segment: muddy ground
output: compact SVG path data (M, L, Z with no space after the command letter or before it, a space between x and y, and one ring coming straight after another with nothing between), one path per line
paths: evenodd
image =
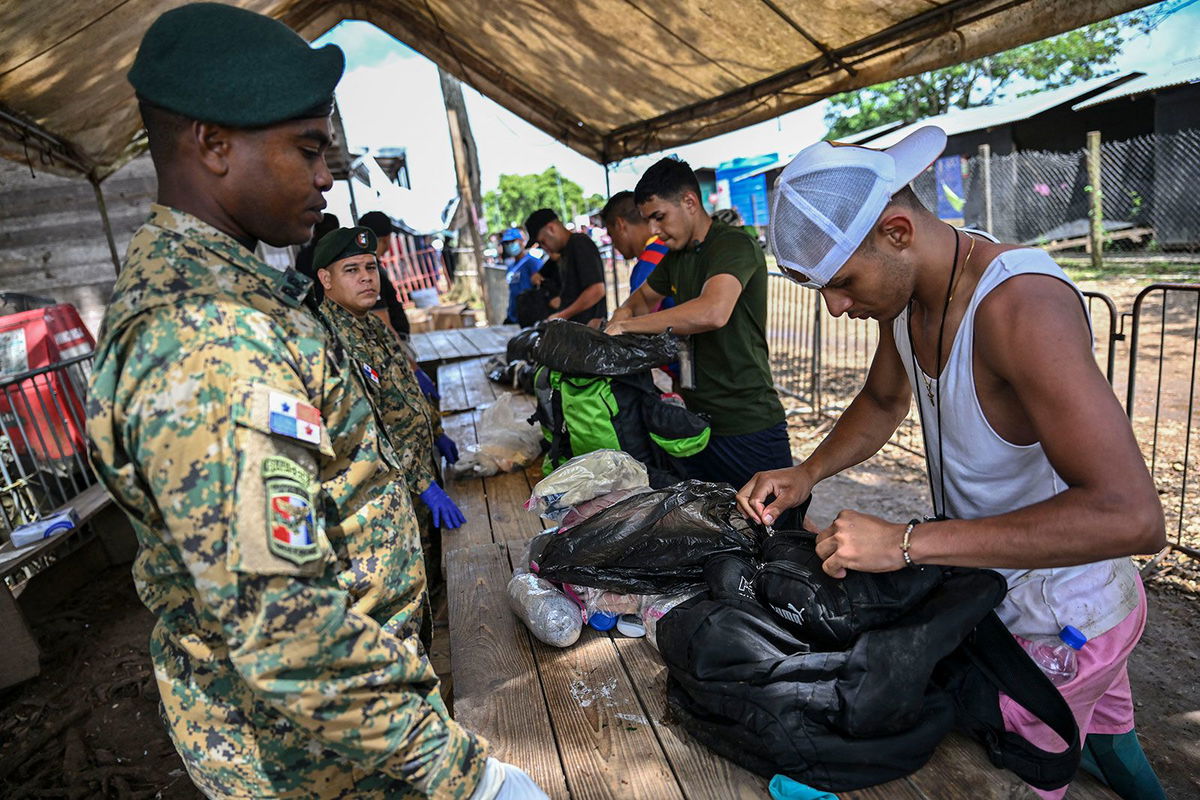
M126 565L107 569L36 623L35 630L44 652L42 676L0 695L0 797L131 798L182 800L200 797L189 781L161 723L146 644L153 619L136 598ZM1200 683L1195 678L1200 665L1200 596L1169 577L1177 570L1194 569L1194 561L1191 566L1175 567L1149 582L1150 622L1130 665L1142 743L1173 799L1200 796ZM824 524L845 506L898 520L925 513L928 492L919 460L890 446L880 456L821 485L810 516ZM810 426L796 418L792 426L797 453L807 453L816 441Z

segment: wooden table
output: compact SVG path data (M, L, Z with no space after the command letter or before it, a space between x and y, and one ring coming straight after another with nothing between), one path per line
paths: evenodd
M464 528L443 533L448 593L450 654L455 718L492 741L494 755L523 767L555 799L721 800L768 797L765 781L709 751L665 718L665 666L647 641L585 630L579 642L567 649L550 648L534 639L507 607L506 587L514 565L523 560L526 542L543 529L539 517L521 507L541 473L537 467L522 472L448 483L447 490L468 518ZM940 747L930 763L910 777L868 789L838 793L845 800L993 800L1035 797L1014 775L991 767L979 745L953 734ZM466 363L443 374L463 382L455 388L442 384L443 407L459 408L468 396L486 404L488 386L479 382L483 368ZM471 410L444 417L446 432L462 446L477 442L478 406ZM1075 799L1116 797L1089 779L1077 780L1067 797ZM494 396L504 388L490 385ZM521 397L532 410L532 398Z
M450 329L413 334L409 340L416 353L417 363L426 363L494 355L504 353L509 339L521 330L515 325L501 325L485 327Z

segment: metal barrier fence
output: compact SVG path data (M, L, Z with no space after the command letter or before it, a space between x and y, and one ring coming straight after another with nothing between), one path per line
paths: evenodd
M402 305L410 305L409 295L414 291L422 289L436 289L440 295L449 290L449 281L443 264L441 251L431 248L418 249L412 236L396 234L391 237L390 249L380 259L382 266L396 290L399 299Z
M1200 560L1200 500L1196 488L1200 449L1193 446L1197 408L1197 368L1200 361L1200 284L1153 284L1139 292L1130 311L1120 314L1112 298L1098 292L1084 292L1093 329L1097 363L1117 392L1125 391L1125 407L1152 477L1162 497L1171 547ZM824 309L819 293L798 286L779 273L770 274L767 331L772 370L778 391L803 403L799 411L829 420L838 418L864 384L878 340L878 326L832 316ZM889 443L921 456L925 452L914 410L899 427Z
M1200 506L1193 487L1197 465L1193 444L1196 407L1197 349L1200 344L1200 285L1180 284L1152 284L1136 295L1130 316L1125 406L1133 428L1163 502L1169 538L1173 547L1195 558L1200 558Z
M89 353L53 365L0 379L0 540L7 540L7 531L45 516L97 482L86 456L85 397L93 355Z

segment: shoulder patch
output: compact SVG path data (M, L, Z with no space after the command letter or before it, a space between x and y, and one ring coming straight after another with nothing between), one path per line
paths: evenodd
M319 445L323 426L320 413L316 408L293 397L271 390L269 399L268 420L268 428L273 433Z
M266 502L266 533L269 552L298 566L321 557L316 527L313 505L308 484L310 476L302 467L286 457L268 456L262 461L262 478L264 482Z

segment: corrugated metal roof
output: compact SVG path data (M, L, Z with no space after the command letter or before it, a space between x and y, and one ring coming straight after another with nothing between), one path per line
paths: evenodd
M1200 82L1200 56L1179 62L1163 70L1142 76L1072 106L1072 110L1080 110L1116 100L1166 88Z
M918 128L928 125L935 125L942 128L948 136L994 127L1026 119L1072 101L1085 94L1130 81L1144 74L1139 72L1130 72L1083 81L1070 86L1029 95L1001 104L982 106L966 109L957 109L890 130L885 125L875 129L880 134L870 137L860 134L855 138L841 140L860 144L867 144L879 148L891 146Z

